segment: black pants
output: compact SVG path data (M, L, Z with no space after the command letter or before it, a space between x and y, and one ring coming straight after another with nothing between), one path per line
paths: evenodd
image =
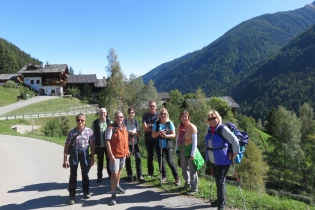
M83 192L85 193L89 193L89 187L90 183L87 171L83 170L84 166L84 158L85 158L83 153L79 153L81 154L78 154L79 164L77 165L71 165L70 168L70 174L68 190L70 195L70 197L74 197L76 195L77 181L77 172L78 166L80 163L82 178L82 184Z
M216 182L217 194L218 208L224 208L226 205L226 184L225 182L227 173L228 173L230 165L219 165L211 164L211 167L213 171L213 174L215 178Z
M127 175L132 175L131 158L131 156L135 155L136 169L137 177L139 178L142 174L141 158L138 146L138 144L135 144L134 146L134 150L135 154L132 154L132 145L129 145L130 155L130 157L128 158L126 158L126 165Z
M177 169L172 159L172 149L162 148L162 156L161 153L161 149L160 147L156 147L156 151L158 158L159 168L161 165L161 156L162 158L162 178L166 178L167 175L165 166L164 155L165 154L168 165L170 168L172 172L173 176L175 179L178 178L178 174ZM161 167L160 170L161 172Z
M153 158L154 156L155 140L150 136L145 136L145 144L147 151L148 156L147 161L148 175L152 175L151 176L155 173L154 172Z
M103 177L103 173L102 173L104 166L103 167L104 161L104 154L106 158L106 165L107 171L109 178L111 175L111 173L109 165L110 160L108 156L107 155L107 151L106 147L95 147L95 151L97 155L98 160L97 167L97 178L100 179Z

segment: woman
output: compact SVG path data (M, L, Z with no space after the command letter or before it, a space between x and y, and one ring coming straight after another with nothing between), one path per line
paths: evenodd
M137 180L140 181L144 181L142 174L141 158L138 145L138 137L140 136L140 132L139 123L135 118L135 111L133 108L129 108L127 111L129 117L125 120L125 124L129 135L128 143L129 149L135 157L136 166ZM126 168L128 176L128 180L132 182L133 177L132 176L131 159L130 157L126 159Z
M222 119L218 112L214 110L210 110L207 117L207 121L209 125L208 128L208 133L205 137L204 141L207 148L206 153L206 160L210 160L213 173L216 181L217 193L217 203L218 209L224 209L226 204L226 189L225 185L226 175L232 162L232 158L234 159L240 150L239 146L239 142L237 138L227 127L222 125ZM229 142L232 146L233 154L228 154ZM219 127L222 135L228 142L225 141L218 133ZM224 126L221 129L220 126Z
M159 120L155 122L152 131L152 137L156 139L156 151L158 158L159 165L161 173L161 183L164 183L167 179L165 165L164 160L163 158L165 153L168 165L170 168L172 172L173 176L175 180L175 185L178 186L180 185L180 179L178 175L177 169L172 159L172 144L173 146L171 139L175 139L175 127L172 121L169 120L169 115L166 109L162 108L159 113Z
M176 151L179 151L180 155L180 166L181 164L183 178L185 179L185 188L190 188L190 191L186 194L192 195L198 191L198 176L196 168L194 164L194 160L197 147L197 127L191 123L188 111L185 110L181 112L179 119L180 118L181 123L178 126L177 131L178 135L176 139Z

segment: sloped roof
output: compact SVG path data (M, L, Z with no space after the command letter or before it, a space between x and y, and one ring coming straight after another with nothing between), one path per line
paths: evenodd
M44 68L43 68L39 65L25 65L18 73L22 74L33 73L56 73L65 72L68 67L67 64L47 64L49 65L44 65Z
M18 76L20 75L18 74L0 74L0 80L15 80L17 77Z
M240 106L229 96L224 96L220 97L216 97L227 102L228 105L233 108L239 108ZM187 99L184 101L182 107L184 104L185 103L189 104L196 103L201 99ZM205 98L205 100L209 100L212 98Z
M98 81L95 85L95 87L105 87L107 83L106 84L106 80L104 76L102 79L97 79Z
M97 74L84 74L86 75L80 74L82 75L69 75L67 79L67 83L69 84L88 83L98 83L98 81L96 75Z
M162 100L166 100L170 99L170 96L168 92L162 92L158 93L158 95Z

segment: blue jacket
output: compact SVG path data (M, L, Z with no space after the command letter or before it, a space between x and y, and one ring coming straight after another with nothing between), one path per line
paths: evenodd
M218 132L217 134L217 129L221 126L221 122L215 129L215 130L214 134L212 134L210 125L208 128L208 134L205 136L204 141L207 148L211 148L215 150L206 150L206 158L205 156L206 161L211 160L209 161L213 163L216 165L228 165L232 164L232 162L228 157L228 151L229 143L233 144L232 145L233 151L235 153L239 153L239 142L237 138L228 128L224 127L223 127L222 131L222 135L228 140L226 141L219 136Z

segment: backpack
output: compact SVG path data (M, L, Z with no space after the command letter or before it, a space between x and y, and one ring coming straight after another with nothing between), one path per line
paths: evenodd
M246 149L245 148L245 147L248 143L248 136L247 132L243 132L239 131L239 130L236 125L230 122L227 123L223 124L217 129L218 136L219 135L224 141L228 142L227 139L224 138L222 134L222 130L225 126L238 138L240 147L240 151L238 155L236 156L235 161L238 165L240 163L242 158L243 158L243 154ZM229 142L229 151L232 151L231 145Z
M166 139L167 141L167 148L172 148L173 144L172 146L172 142L171 139ZM156 130L155 130L156 132L159 131L160 127L160 121L158 121L160 120L156 121ZM167 122L166 123L166 127L170 132L170 121L169 121ZM156 141L156 145L157 143L156 147L158 144L158 141ZM156 138L159 139L159 137Z

